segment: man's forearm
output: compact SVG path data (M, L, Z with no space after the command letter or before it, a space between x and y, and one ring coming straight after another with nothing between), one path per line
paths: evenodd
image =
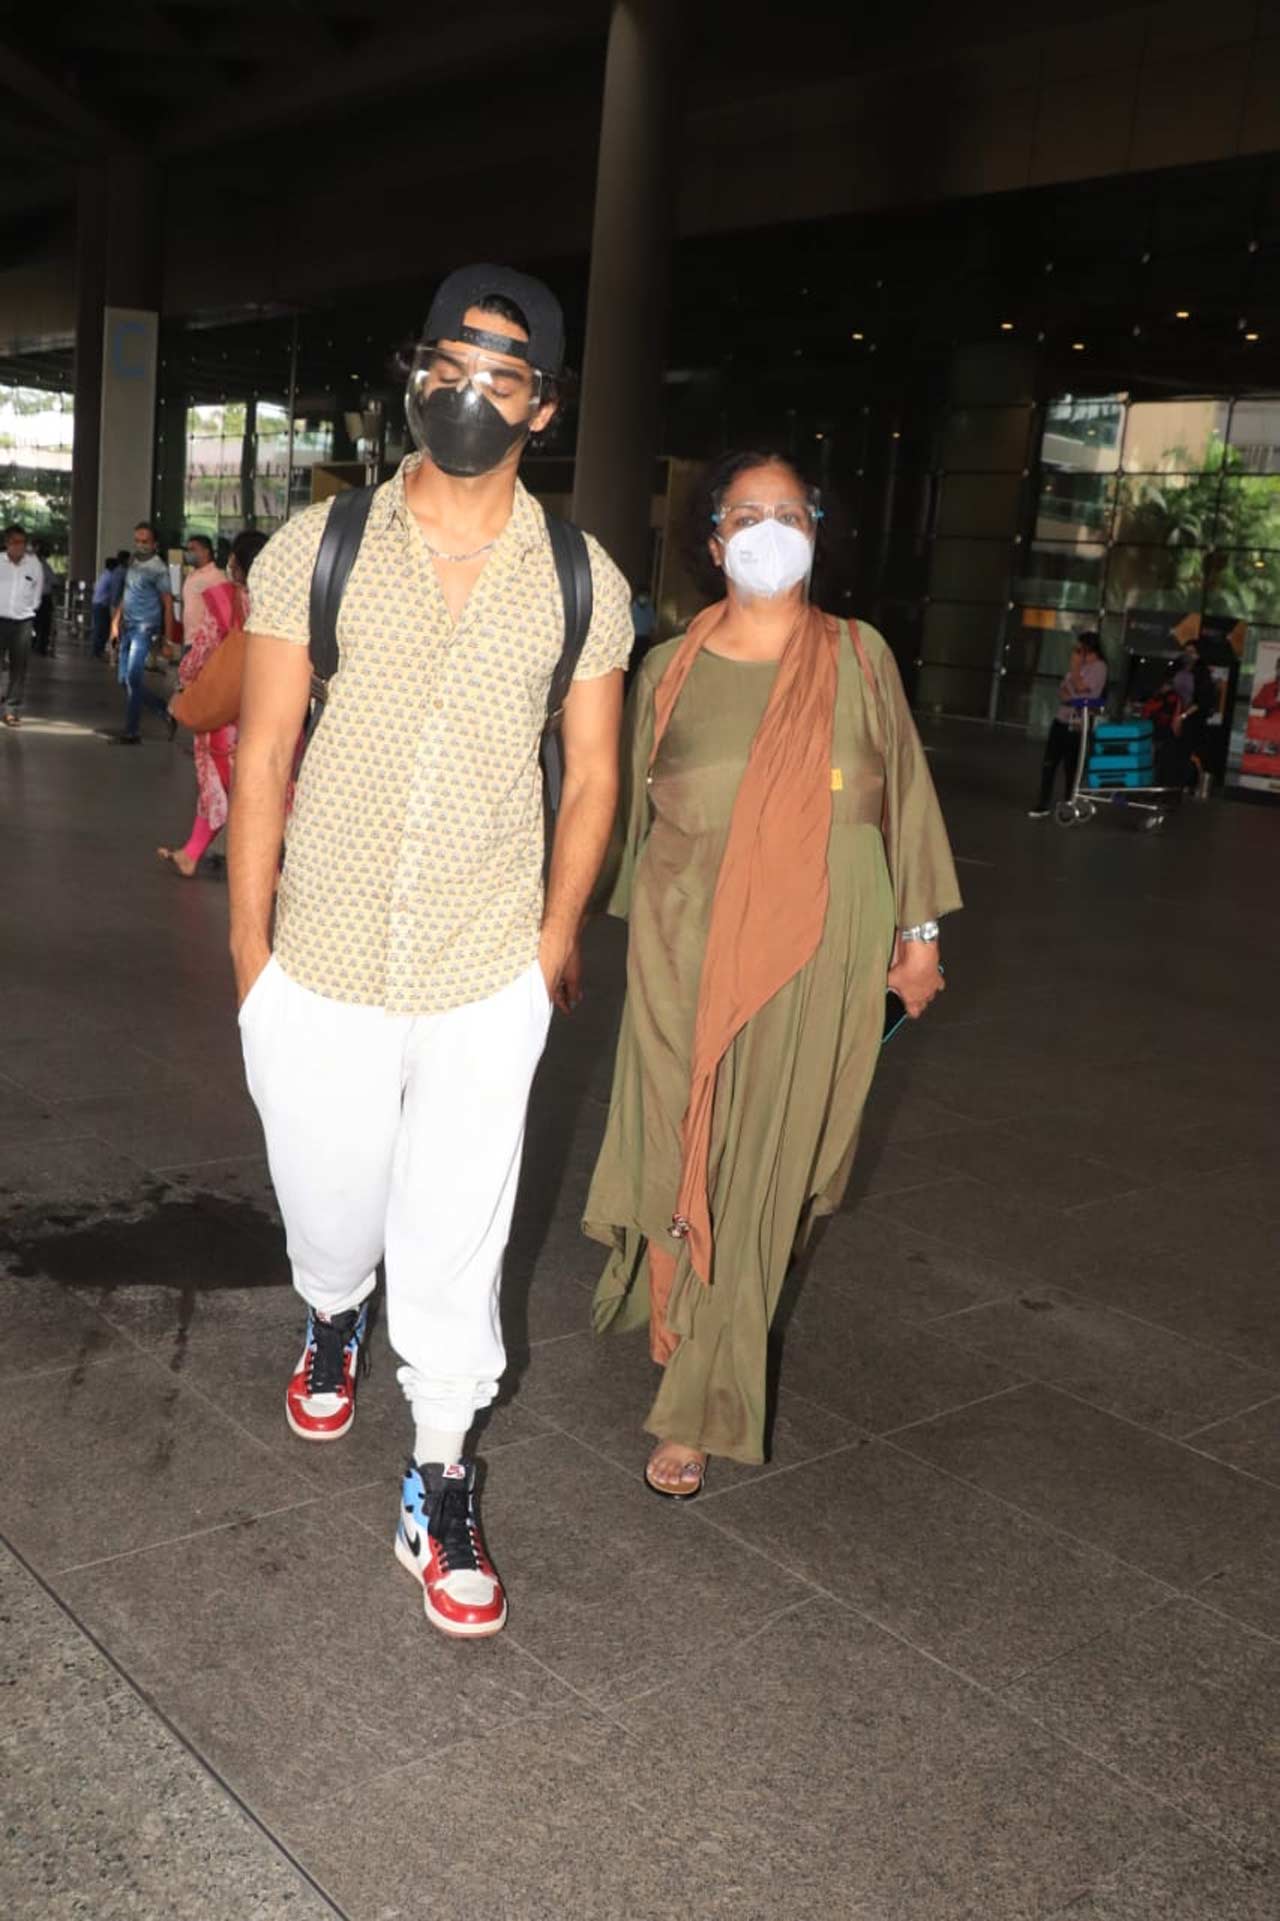
M618 783L615 772L594 774L578 781L566 777L556 828L542 930L568 947L576 938L607 849L617 803Z
M238 759L229 816L228 874L230 899L230 943L241 997L269 953L271 920L283 833L290 762L268 752L258 752L247 759L242 753Z

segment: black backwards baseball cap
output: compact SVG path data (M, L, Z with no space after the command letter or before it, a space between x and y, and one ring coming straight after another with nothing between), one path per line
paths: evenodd
M504 266L480 263L455 270L441 284L433 299L422 336L429 344L444 339L457 340L488 351L526 359L532 367L554 376L562 372L564 352L564 316L559 300L543 282ZM469 309L483 306L487 297L501 296L518 306L528 322L529 338L527 342L466 325L464 317Z

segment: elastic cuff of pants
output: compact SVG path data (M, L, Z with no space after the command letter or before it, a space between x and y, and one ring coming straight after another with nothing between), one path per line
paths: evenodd
M294 1276L294 1289L310 1309L331 1317L342 1314L360 1306L373 1293L376 1283L376 1274L369 1277L347 1296L335 1296L307 1275L300 1275L295 1267Z

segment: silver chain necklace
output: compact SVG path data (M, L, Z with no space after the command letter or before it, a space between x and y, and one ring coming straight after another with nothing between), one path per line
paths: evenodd
M431 557L449 563L460 563L469 561L487 552L497 544L497 537L466 553L458 554L446 553L431 546L423 535L424 542Z

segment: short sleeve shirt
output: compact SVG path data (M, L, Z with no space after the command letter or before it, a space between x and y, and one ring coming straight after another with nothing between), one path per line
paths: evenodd
M518 483L512 513L456 623L449 614L427 545L404 497L410 458L376 493L338 619L339 665L301 770L278 897L275 952L286 975L322 996L399 1013L430 1014L489 998L516 979L536 958L541 921L544 830L539 752L550 682L564 643L564 608L543 512ZM296 516L275 534L253 564L249 631L307 646L311 576L330 503L324 501ZM626 666L632 642L629 585L601 547L589 537L594 613L575 679L595 678Z
M143 561L131 559L126 573L123 600L123 618L157 628L164 622L163 596L172 593L172 584L168 565L156 554Z

